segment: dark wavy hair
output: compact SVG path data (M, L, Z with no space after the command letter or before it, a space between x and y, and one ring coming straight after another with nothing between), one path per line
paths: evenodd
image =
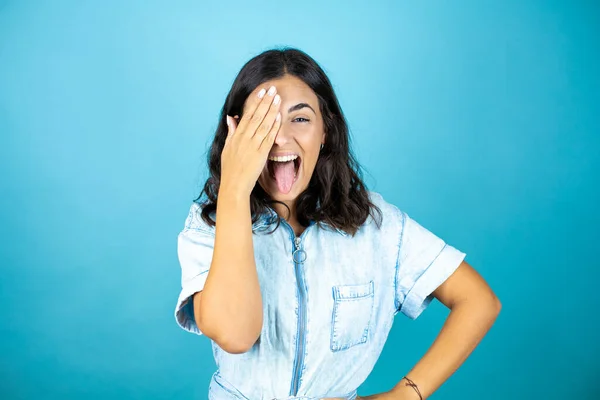
M267 50L248 61L242 68L235 79L222 108L218 127L208 154L209 176L196 202L205 194L207 198L202 207L202 219L211 226L215 226L215 222L210 218L210 214L216 211L221 171L221 155L227 135L226 115L242 117L243 107L247 98L256 87L270 80L280 78L287 74L299 78L310 87L317 96L324 123L325 140L307 189L299 195L296 201L297 220L301 225L306 227L312 219L318 224L324 223L354 236L359 227L366 221L370 214L375 219L375 212L379 213L378 227L381 223L381 210L371 202L366 186L362 180L361 168L350 150L348 126L329 79L317 62L304 52L293 48ZM253 223L257 221L260 215L275 203L282 203L271 198L257 182L251 193L250 202ZM275 229L282 223L279 217Z

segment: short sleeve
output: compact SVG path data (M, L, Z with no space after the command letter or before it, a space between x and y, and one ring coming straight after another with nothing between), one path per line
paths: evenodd
M181 269L181 290L177 302L175 312L175 318L179 326L187 331L201 335L202 333L196 325L193 307L192 295L202 290L206 281L212 258L214 246L214 230L200 218L201 208L197 203L193 203L191 207L183 229L178 236L177 247L178 257Z
M400 211L400 222L401 228L399 249L396 267L396 309L412 319L416 319L427 307L434 298L432 293L459 267L466 254L451 246L411 218L404 212Z

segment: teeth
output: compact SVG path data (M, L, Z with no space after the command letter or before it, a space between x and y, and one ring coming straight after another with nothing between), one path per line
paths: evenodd
M270 157L269 156L269 160L277 162L288 162L294 160L298 158L298 155L287 155L289 156Z

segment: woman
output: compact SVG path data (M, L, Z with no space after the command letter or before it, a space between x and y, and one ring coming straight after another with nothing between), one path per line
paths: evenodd
M492 324L500 310L500 302L482 278L464 260L465 254L444 242L362 183L358 166L350 152L347 125L329 79L315 61L301 50L268 50L249 61L240 71L227 97L209 156L210 175L199 198L192 203L184 228L178 238L178 251L182 272L182 288L175 311L176 320L183 329L210 337L218 369L209 385L209 399L424 399L436 390L467 357ZM425 356L389 392L358 398L356 390L369 375L381 352L395 316L400 311L414 320L435 297L452 310L439 335Z

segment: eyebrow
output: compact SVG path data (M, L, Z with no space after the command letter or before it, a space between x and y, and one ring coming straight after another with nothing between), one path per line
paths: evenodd
M293 113L291 112L296 111L306 107L310 108L316 116L316 112L315 111L309 104L305 103L299 103L293 106L288 109L288 113Z

